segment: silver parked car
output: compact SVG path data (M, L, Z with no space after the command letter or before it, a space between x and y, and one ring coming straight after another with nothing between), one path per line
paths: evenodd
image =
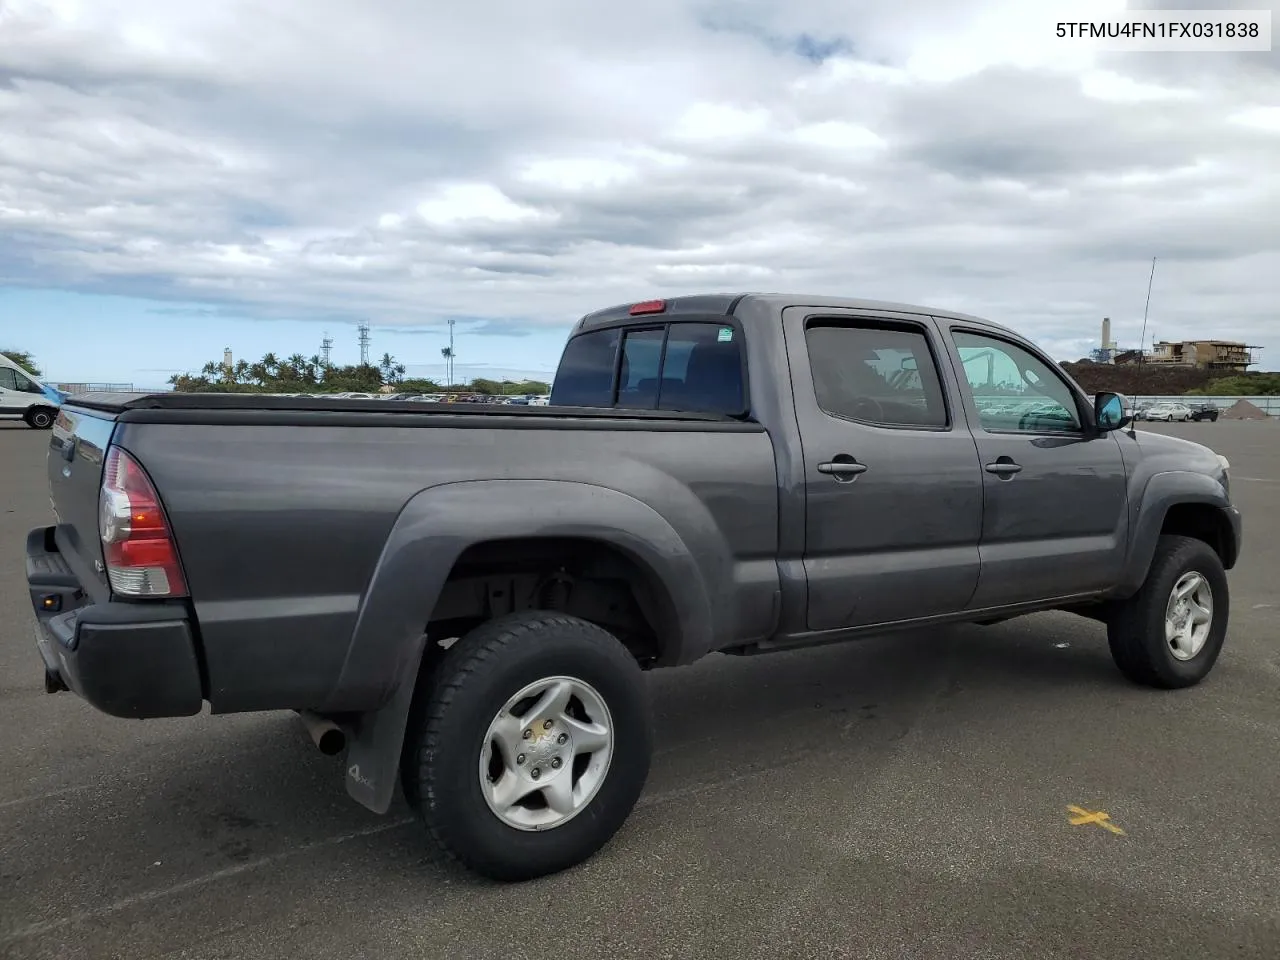
M1145 419L1151 421L1160 421L1171 422L1176 421L1185 422L1190 420L1192 416L1192 409L1183 403L1168 402L1152 405L1145 413Z

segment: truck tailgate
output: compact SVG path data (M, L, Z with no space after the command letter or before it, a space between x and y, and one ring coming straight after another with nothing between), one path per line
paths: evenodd
M105 599L109 591L103 564L102 545L98 530L99 497L105 456L115 425L113 414L64 405L53 427L47 464L50 499L56 522L55 540L59 551L71 566L86 591Z

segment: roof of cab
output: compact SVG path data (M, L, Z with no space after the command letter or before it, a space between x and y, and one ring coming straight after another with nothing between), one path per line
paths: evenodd
M915 314L971 323L997 330L1009 329L988 319L948 310L897 302L823 295L810 295L775 293L721 293L680 296L665 299L666 308L660 313L646 314L633 317L629 314L631 303L616 305L586 314L576 327L575 332L608 323L632 320L652 323L662 317L682 314L727 315L734 313L741 302L745 300L778 310L793 306L870 310L901 314Z

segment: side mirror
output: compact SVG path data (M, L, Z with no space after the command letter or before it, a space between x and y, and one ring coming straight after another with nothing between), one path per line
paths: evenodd
M1132 411L1124 396L1116 393L1105 392L1095 394L1094 403L1095 426L1101 432L1109 432L1120 429L1128 425L1133 420Z

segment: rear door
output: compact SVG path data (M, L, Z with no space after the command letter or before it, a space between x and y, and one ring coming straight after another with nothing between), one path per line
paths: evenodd
M1084 427L1092 413L1084 397L1067 381L1057 366L1030 344L999 331L955 325L950 330L955 367L963 372L965 401L982 465L985 503L981 542L982 574L971 604L974 609L1078 595L1104 589L1115 583L1122 570L1128 528L1126 473L1116 432L1100 434Z
M806 505L804 562L808 586L808 628L812 631L834 630L956 612L965 608L978 583L983 479L973 440L961 413L953 408L955 378L931 318L793 306L784 311L783 323L804 461Z

